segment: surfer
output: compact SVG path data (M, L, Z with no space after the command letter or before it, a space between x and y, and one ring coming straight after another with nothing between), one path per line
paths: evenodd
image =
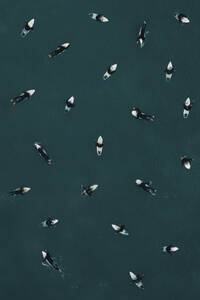
M68 113L71 109L72 108L75 106L74 101L74 96L71 96L67 101L66 99L65 106L65 111L68 111Z
M111 224L112 228L114 229L116 233L120 233L120 234L128 236L129 234L125 228L125 225L119 225Z
M181 13L179 15L179 13L175 15L175 17L179 22L183 24L184 23L190 23L190 22L189 18L185 15Z
M49 228L55 226L59 221L60 220L56 219L49 217L48 219L42 222L42 226L44 227L48 227Z
M186 168L186 169L190 169L191 167L191 163L193 159L186 156L182 156L184 157L181 157L181 160L182 166Z
M179 250L179 248L175 246L171 245L167 246L164 246L163 248L163 252L168 252L166 253L172 254L177 251Z
M184 118L187 118L189 115L190 111L192 107L192 105L189 97L185 100L184 104L183 115Z
M9 192L9 195L14 195L12 196L19 195L23 195L32 189L29 187L18 187L20 188L16 188L16 189Z
M45 266L50 266L54 268L54 269L59 271L62 272L62 270L60 268L54 261L50 254L47 250L43 250L42 253L42 259L43 257L42 264Z
M98 21L102 23L105 23L109 21L108 18L107 19L104 15L95 13L89 13L89 16L94 20Z
M148 192L152 195L155 196L157 191L157 189L156 189L152 187L151 188L152 183L151 181L147 182L145 182L139 179L136 179L136 185L141 187L144 191Z
M35 91L33 88L32 90L28 90L22 93L18 96L10 100L13 105L15 105L15 104L20 102L26 99L29 99L35 92Z
M102 136L99 136L97 140L96 147L97 155L100 156L102 155L103 147L103 140Z
M146 27L147 23L148 22L144 21L142 27L140 29L138 36L137 43L140 45L141 49L144 45L146 37L147 32L146 31Z
M33 30L34 26L35 19L32 19L28 22L26 22L25 27L23 29L21 33L21 36L24 37L30 32Z
M140 109L133 107L132 111L131 112L132 116L136 118L137 119L142 119L148 121L154 121L155 117L154 115L149 115L140 111Z
M170 80L171 79L174 72L175 71L171 61L168 63L166 70L165 68L165 72L166 80Z
M48 155L46 151L40 144L36 142L35 144L34 142L34 146L35 148L39 153L46 161L48 164L49 165L50 165L52 161Z
M117 64L114 64L110 66L104 74L103 77L104 80L106 80L115 72L117 68Z
M70 45L70 43L65 43L61 45L56 48L57 49L53 51L47 56L50 58L51 58L60 54L66 50Z
M144 278L144 274L141 275L137 274L137 275L132 272L129 272L129 274L132 280L138 288L143 289L144 289L144 286L142 280Z
M96 184L86 187L82 186L84 185L81 186L82 190L81 195L86 195L91 196L93 193L98 187L98 185Z

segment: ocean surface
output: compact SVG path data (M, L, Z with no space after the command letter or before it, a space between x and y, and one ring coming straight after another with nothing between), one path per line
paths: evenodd
M0 0L0 74L1 78L0 97L0 169L1 179L0 210L0 298L4 300L70 300L127 300L140 299L157 300L198 299L200 291L200 169L200 81L199 77L200 63L200 1L131 0L117 1L95 0L20 1ZM44 248L48 250L63 270L63 275L42 265L41 252ZM135 185L136 178L151 180L158 191L154 198ZM132 106L139 107L142 111L155 115L155 122L148 122L134 119L131 115ZM145 19L149 33L144 47L140 49L136 43L138 31ZM35 95L29 99L12 107L10 99L29 89L36 89ZM52 158L52 165L48 166L33 147L34 142L40 142ZM130 282L129 271L139 274L144 273L144 292ZM71 46L67 51L53 59L48 59L48 54L64 42L70 42ZM81 184L87 185L100 184L93 197L81 196ZM29 186L33 189L24 196L9 197L7 192L21 186ZM21 38L20 33L26 22L35 17L35 29L25 38ZM50 229L43 228L40 223L49 216L57 217L60 221L56 228ZM104 24L98 23L89 18L89 12L103 13L111 22ZM183 104L188 96L194 103L188 119L182 119ZM125 224L130 235L126 237L114 233L110 224ZM170 59L176 70L171 81L166 83L164 71ZM108 66L116 63L119 68L107 82L101 79ZM174 19L175 12L182 12L191 19L191 23L183 26ZM172 256L162 253L162 246L174 244L181 250ZM191 171L182 167L180 158L186 154L193 158ZM104 140L103 156L97 157L95 143L100 134ZM65 102L72 94L75 98L75 107L68 113L64 113Z

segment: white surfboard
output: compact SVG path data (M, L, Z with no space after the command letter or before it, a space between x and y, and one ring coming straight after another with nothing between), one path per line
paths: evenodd
M138 288L142 288L143 290L144 286L142 282L142 281L137 282L135 283Z
M189 18L185 17L184 16L181 20L182 23L190 23L190 22Z
M170 250L173 252L175 252L179 250L179 248L175 246L173 246L173 248L172 246Z
M35 144L34 142L34 146L37 150L42 147L36 142Z
M110 66L110 69L112 72L116 71L117 67L117 64L114 64Z
M139 38L139 44L142 49L144 45L144 42L142 38Z
M95 191L98 187L100 185L95 184L91 186L90 187L91 191Z
M133 281L137 280L137 276L132 272L130 270L129 274L131 278Z
M143 181L139 179L136 179L136 183L137 185L141 185Z
M43 259L45 259L47 255L46 251L42 251L42 255Z
M131 113L133 117L137 118L138 113L137 112L134 107L131 112Z
M109 19L104 16L102 16L101 21L103 23L109 22Z
M184 163L184 167L187 169L191 169L191 163L188 161Z
M97 13L89 13L89 15L92 19L96 20L96 19L98 15Z
M116 231L118 231L120 228L120 226L113 224L111 224L112 228Z
M31 96L35 93L35 89L30 89L32 90L27 90L27 93Z
M66 43L68 42L64 43L61 45L61 46L65 48L68 48L70 45L70 43Z
M59 221L58 219L53 219L52 222L53 225L57 224Z
M41 221L43 222L41 223L43 227L48 227L46 223L46 219L45 221Z
M24 194L25 193L26 193L32 189L29 187L23 187Z
M119 233L123 235L128 236L129 234L124 228L123 230L119 232Z

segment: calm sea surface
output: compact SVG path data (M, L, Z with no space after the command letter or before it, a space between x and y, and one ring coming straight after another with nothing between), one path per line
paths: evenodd
M200 129L200 81L199 77L200 63L200 22L199 17L200 1L170 0L117 1L95 0L20 1L0 0L0 74L1 78L0 93L0 137L1 141L0 156L1 189L0 202L0 298L4 300L81 300L127 300L140 299L157 300L198 299L200 290ZM41 265L41 252L46 248L64 270L64 276ZM151 180L158 191L157 196L153 197L135 186L134 182L136 178ZM155 122L150 123L133 119L130 113L133 106L156 116ZM35 89L37 93L29 100L12 107L10 99L28 89ZM137 33L144 20L147 20L148 35L143 50L136 46ZM49 167L32 147L35 141L42 143L53 160ZM130 283L129 274L131 270L136 273L145 273L143 292ZM80 196L80 185L99 184L99 188L91 198ZM70 42L71 46L65 53L50 60L47 54L64 42ZM8 197L7 192L19 186L29 186L33 189L23 197ZM41 228L41 222L49 216L57 217L61 222L52 230ZM21 38L20 34L25 22L35 17L35 28L25 39ZM88 17L89 12L101 12L111 20L106 24L97 23ZM112 223L125 225L131 236L127 237L115 235L111 227ZM188 120L182 117L183 103L189 95L194 104ZM102 76L108 65L118 63L118 70L109 80L103 81ZM171 59L176 71L170 83L165 81L164 70ZM173 16L176 12L182 12L189 16L191 23L182 27ZM171 243L181 248L173 257L162 253L162 247ZM191 171L181 168L180 157L184 155L194 158ZM95 141L100 134L104 139L103 155L99 158L96 154ZM68 113L64 113L64 101L74 94L76 106Z

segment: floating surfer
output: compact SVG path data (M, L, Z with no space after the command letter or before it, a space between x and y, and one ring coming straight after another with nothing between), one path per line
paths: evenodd
M166 80L170 80L171 79L174 72L175 71L171 61L168 63L166 70L165 68L165 72Z
M185 15L181 13L179 13L175 15L175 17L179 22L180 23L184 24L189 23L190 23L190 22L189 18Z
M137 108L133 107L132 111L131 112L132 116L137 119L142 119L148 121L154 121L155 117L154 115L149 115L145 113L141 112L141 110Z
M50 58L54 57L60 54L66 50L70 45L70 43L65 43L61 45L56 48L57 49L53 51L47 56Z
M34 18L32 19L28 22L26 22L25 26L22 31L21 34L22 37L26 37L28 34L29 33L33 30L34 26L35 19Z
M186 156L182 156L184 157L181 157L181 162L182 166L186 168L187 169L191 169L191 163L193 159Z
M109 22L109 19L104 16L105 15L94 13L89 13L89 15L92 19L97 21L103 23Z
M115 71L116 73L117 65L118 64L114 64L110 66L104 74L103 77L104 80L107 80Z
M17 104L17 103L21 102L26 99L29 99L35 92L35 91L33 88L32 90L28 90L22 93L18 96L10 100L13 105Z
M129 274L131 278L131 279L135 284L138 288L143 289L144 289L144 287L142 279L144 278L144 274L141 275L137 274L137 275L132 272L129 272Z
M49 227L47 228L54 227L59 221L59 220L54 218L49 217L48 219L42 222L42 226L45 227Z
M9 195L15 196L18 195L23 195L32 189L29 187L18 187L20 188L16 188L16 189L9 192Z
M47 266L49 266L60 272L62 272L62 271L59 266L55 263L49 252L47 250L43 250L42 253L42 265L49 267Z
M116 233L120 233L120 234L128 236L129 234L125 228L125 225L119 225L111 224L112 228L114 229Z
M151 181L145 182L139 179L136 179L136 185L141 187L144 191L148 192L152 195L155 196L157 191L157 189L156 189L151 186L152 184L152 182Z
M45 160L48 164L49 166L52 162L52 158L51 160L47 153L45 149L38 143L37 142L35 143L34 144L35 149L39 152L39 153Z
M100 156L102 155L103 147L103 140L102 136L99 136L97 140L96 147L97 155Z
M75 106L74 101L74 96L71 96L67 101L66 99L65 106L65 111L68 111L68 113L71 109L72 108Z
M146 31L146 27L147 23L148 22L144 21L142 27L140 28L137 40L137 43L140 45L141 49L144 45L147 33L149 32Z
M82 190L81 195L84 195L91 196L96 189L97 189L99 185L95 184L87 187L82 186L84 185L81 186Z
M191 101L189 97L185 100L184 104L183 115L184 118L187 118L189 115L190 111L192 107Z
M178 247L171 245L167 246L164 246L163 248L163 252L168 252L166 253L172 254L178 251L180 249Z

